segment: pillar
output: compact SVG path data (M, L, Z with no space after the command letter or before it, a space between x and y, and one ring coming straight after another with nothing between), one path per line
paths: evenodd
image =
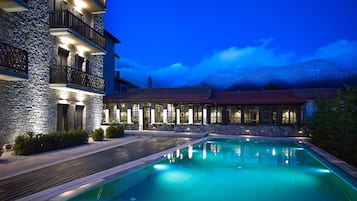
M207 108L203 108L202 121L202 122L205 126L208 122L207 121Z
M151 115L151 122L150 120L151 124L155 124L155 109L152 108L151 111L150 117Z
M165 109L163 109L163 123L166 124L168 123L167 116L168 118L168 111L165 107Z
M142 131L143 130L144 120L143 113L143 109L140 105L139 112L139 131Z
M191 124L193 124L193 110L191 107L188 111L189 119L188 123Z
M130 124L132 123L132 118L131 116L132 112L131 114L131 108L128 108L127 111L127 123Z
M180 123L180 109L176 109L176 124L179 125Z

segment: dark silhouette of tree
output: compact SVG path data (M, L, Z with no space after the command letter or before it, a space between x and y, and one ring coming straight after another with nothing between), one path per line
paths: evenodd
M354 86L345 86L344 90L339 92L338 97L327 99L319 99L316 101L317 109L316 115L312 118L312 122L310 126L312 133L312 137L311 142L319 146L334 155L344 160L357 168L357 95L357 85Z

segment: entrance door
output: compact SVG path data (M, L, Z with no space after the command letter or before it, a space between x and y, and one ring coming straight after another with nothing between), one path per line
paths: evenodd
M75 112L75 129L83 129L83 114L84 106L82 106L76 105Z
M58 104L57 107L57 131L68 131L68 109L69 105L65 104Z
M151 107L144 107L143 110L144 114L143 118L144 116L143 128L144 130L148 130L149 129L150 121L151 116L150 115Z

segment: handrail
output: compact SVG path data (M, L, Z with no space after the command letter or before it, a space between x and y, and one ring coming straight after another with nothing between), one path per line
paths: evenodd
M0 69L3 69L12 72L24 74L28 74L28 52L24 50L14 47L3 42L0 42Z
M50 83L76 84L80 86L89 88L104 92L104 89L105 83L103 78L84 72L75 68L63 65L59 65L57 66L52 66L50 70Z
M49 24L50 28L69 28L75 31L84 37L95 43L97 45L104 49L105 49L105 39L103 35L84 22L83 20L76 16L74 14L67 10L57 10L55 11L51 11L49 12L50 16L50 19Z

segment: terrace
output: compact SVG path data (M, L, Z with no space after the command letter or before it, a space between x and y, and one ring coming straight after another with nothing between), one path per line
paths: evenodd
M28 77L28 55L27 51L14 47L3 42L0 42L0 80L13 81L27 79Z
M58 89L63 90L77 92L79 91L85 94L94 95L104 95L104 79L100 77L90 74L68 66L53 66L50 70L50 87L54 89Z
M95 55L105 55L105 40L104 36L71 12L67 10L57 10L55 11L50 11L50 19L49 23L51 35L56 36L63 42L72 44L85 51Z
M28 0L1 0L0 3L0 8L7 12L18 12L27 11L29 7L28 4Z

